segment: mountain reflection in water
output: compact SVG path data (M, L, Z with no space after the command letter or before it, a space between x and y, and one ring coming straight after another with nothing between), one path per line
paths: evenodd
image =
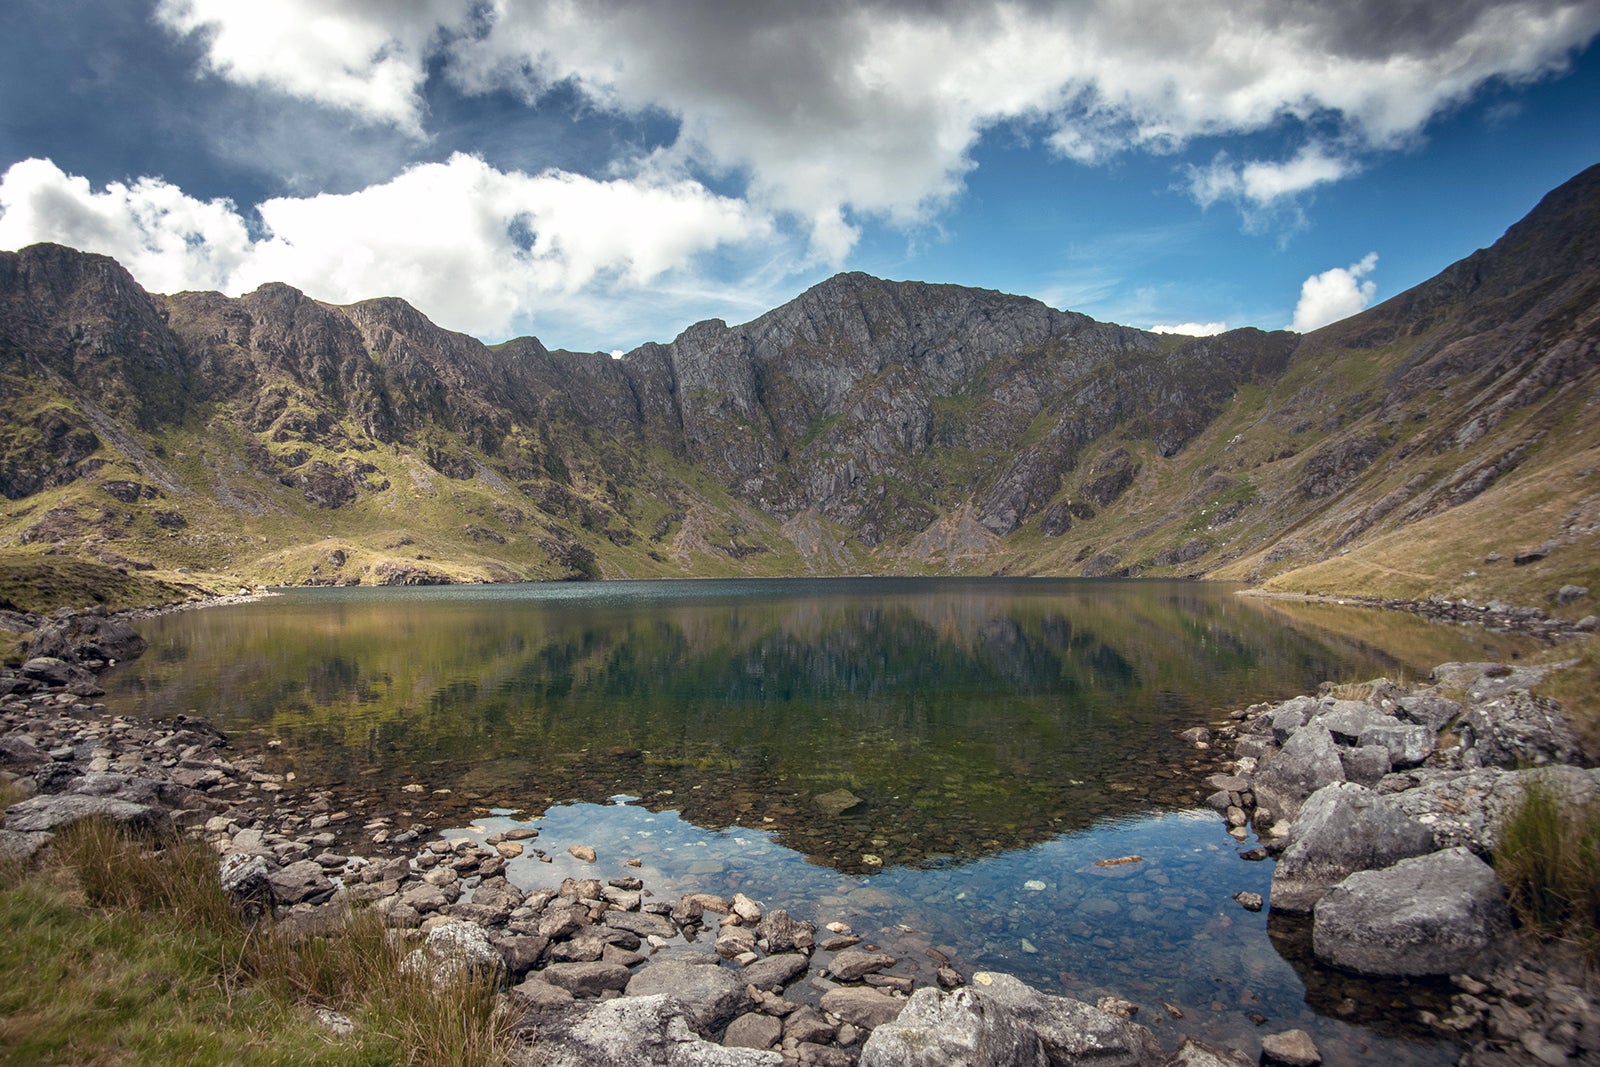
M280 760L305 786L358 783L400 805L403 785L422 784L438 818L498 805L536 814L555 801L600 803L621 792L711 830L740 824L771 831L783 845L842 872L939 865L1038 843L1108 818L1194 806L1205 756L1177 740L1180 730L1215 719L1219 709L1314 689L1323 680L1423 672L1440 660L1483 657L1486 635L1386 617L1407 632L1385 643L1414 649L1415 662L1402 662L1328 628L1212 584L1044 579L835 579L649 582L408 589L297 590L258 603L172 615L144 624L152 652L107 677L117 709L156 716L195 711L254 745L275 738Z

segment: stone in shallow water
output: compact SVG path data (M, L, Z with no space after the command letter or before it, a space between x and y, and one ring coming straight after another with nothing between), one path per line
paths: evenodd
M1315 1067L1322 1062L1322 1056L1310 1036L1304 1030L1294 1029L1280 1033L1265 1035L1261 1041L1263 1063L1283 1065L1283 1067Z
M845 789L841 788L814 797L813 802L825 815L836 818L862 803L862 798Z

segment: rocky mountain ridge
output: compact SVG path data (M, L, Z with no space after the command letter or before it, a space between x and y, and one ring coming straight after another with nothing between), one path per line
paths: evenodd
M44 244L0 257L0 553L88 558L122 570L205 573L248 582L375 583L721 574L942 573L1215 575L1314 591L1375 595L1520 596L1593 577L1600 494L1593 486L1595 339L1600 330L1600 167L1556 190L1500 241L1378 307L1306 336L1245 329L1201 339L1156 335L986 290L839 274L743 326L709 321L620 357L550 350L531 337L488 348L390 297L335 307L277 283L235 299L212 293L148 294L113 260ZM1486 569L1490 557L1541 552L1533 567Z

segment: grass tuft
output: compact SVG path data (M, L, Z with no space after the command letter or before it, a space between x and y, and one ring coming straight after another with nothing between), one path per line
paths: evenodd
M1506 815L1499 829L1494 863L1497 871L1509 887L1512 906L1526 925L1547 937L1567 937L1581 944L1592 957L1600 960L1600 799L1581 803L1562 796L1545 778L1535 778L1526 785L1521 802Z

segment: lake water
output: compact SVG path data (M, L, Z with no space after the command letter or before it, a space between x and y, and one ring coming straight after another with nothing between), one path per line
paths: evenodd
M549 864L528 853L509 872L524 888L572 875L618 877L631 857L656 894L741 892L819 923L839 920L904 960L894 971L928 981L940 955L961 970L1008 970L1046 990L1089 1000L1111 992L1133 1001L1169 1048L1186 1032L1252 1049L1260 1034L1297 1026L1312 1032L1330 1063L1452 1061L1457 1051L1411 1025L1438 992L1424 986L1350 981L1306 963L1299 930L1240 909L1232 894L1268 891L1271 863L1248 863L1214 814L1196 811L1211 764L1176 736L1232 707L1314 690L1321 681L1423 675L1439 661L1515 656L1508 639L1386 614L1258 601L1208 583L1036 579L839 579L656 582L297 591L251 604L181 613L142 623L151 651L105 677L113 708L156 717L197 712L294 775L297 788L335 787L370 811L481 834L519 824L536 827ZM565 849L580 842L597 848L599 863L580 866ZM1101 868L1095 861L1135 855L1140 861Z

